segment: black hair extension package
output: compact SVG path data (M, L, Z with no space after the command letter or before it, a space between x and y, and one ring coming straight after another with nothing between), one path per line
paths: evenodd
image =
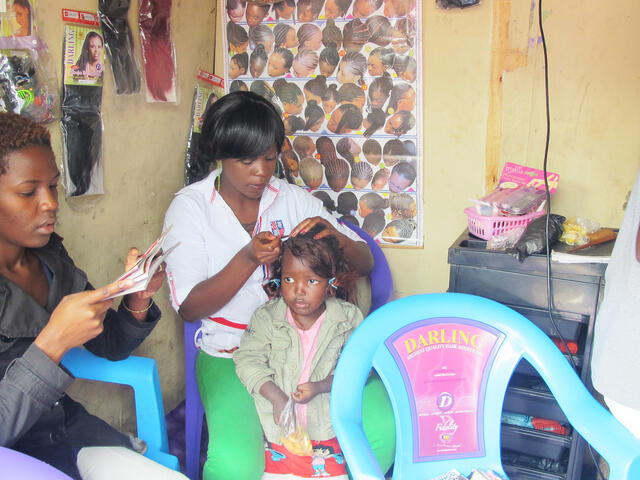
M207 108L224 94L223 78L200 69L197 76L197 82L194 93L191 122L187 143L185 159L185 185L188 185L204 178L209 172L209 164L198 154L198 146L203 119Z
M101 116L102 84L104 68L103 48L104 44L97 16L90 13L63 9L63 16L68 22L65 27L63 54L63 86L61 123L64 155L64 180L67 196L74 196L103 193L102 156L102 121Z
M104 36L106 52L111 64L117 94L135 94L139 92L141 84L140 67L136 59L132 33L127 18L130 4L130 0L99 0L98 7L98 15Z

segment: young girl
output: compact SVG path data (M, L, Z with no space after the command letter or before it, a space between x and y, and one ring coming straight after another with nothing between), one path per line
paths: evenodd
M279 287L279 296L257 309L242 337L239 348L234 354L237 375L253 396L267 442L264 479L325 477L346 479L346 467L330 421L329 409L331 384L339 355L348 338L363 318L359 309L347 300L354 300L354 276L335 238L328 236L318 239L313 238L322 230L322 226L317 226L304 233L284 241L282 259L275 266L275 282ZM310 435L313 455L296 455L283 446L282 430L278 423L290 396L295 403L296 415L300 424Z

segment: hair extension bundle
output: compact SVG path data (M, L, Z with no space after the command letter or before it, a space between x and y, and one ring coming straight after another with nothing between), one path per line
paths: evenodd
M93 15L88 20L77 22L79 25L66 24L63 47L63 84L61 108L61 123L65 169L65 185L68 196L103 193L102 176L102 126L101 113L103 60L101 55L97 58L89 58L89 45L93 42L98 46L103 46L97 17ZM95 63L95 72L90 72L89 59Z
M141 43L147 94L147 101L156 102L176 102L175 79L175 62L173 46L170 36L170 24L171 0L141 0L139 7L139 20Z
M106 51L111 63L117 94L134 94L139 92L141 82L139 65L135 58L133 36L127 18L130 4L130 0L99 0L98 13L104 37Z

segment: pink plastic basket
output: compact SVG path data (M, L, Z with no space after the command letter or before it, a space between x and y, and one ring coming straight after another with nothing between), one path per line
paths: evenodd
M469 207L464 210L468 217L468 224L469 232L474 235L485 240L488 240L493 237L520 226L525 226L533 220L545 214L544 210L538 212L534 212L520 216L483 216L478 214L473 207Z

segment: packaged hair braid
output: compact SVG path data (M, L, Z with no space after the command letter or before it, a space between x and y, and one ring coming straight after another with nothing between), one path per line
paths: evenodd
M104 36L105 48L111 65L117 94L137 94L140 90L141 81L139 64L136 60L132 33L127 18L130 4L130 0L98 0L98 15Z
M175 58L173 46L170 35L170 26L171 0L141 0L139 6L139 26L147 96L147 102L177 102L175 82Z
M197 83L195 88L192 106L192 115L190 129L187 144L185 160L185 185L188 185L204 178L209 172L209 165L198 153L198 146L204 114L207 108L224 94L224 80L219 76L200 70L197 76Z
M104 44L97 15L87 12L63 9L63 18L66 22L63 49L63 87L61 123L64 155L64 180L67 196L74 196L103 193L102 156L102 130L101 107L104 66L103 48Z
M58 88L55 71L45 43L36 35L35 18L35 0L0 0L0 111L8 111L24 115L39 123L48 123L56 118L59 101Z

